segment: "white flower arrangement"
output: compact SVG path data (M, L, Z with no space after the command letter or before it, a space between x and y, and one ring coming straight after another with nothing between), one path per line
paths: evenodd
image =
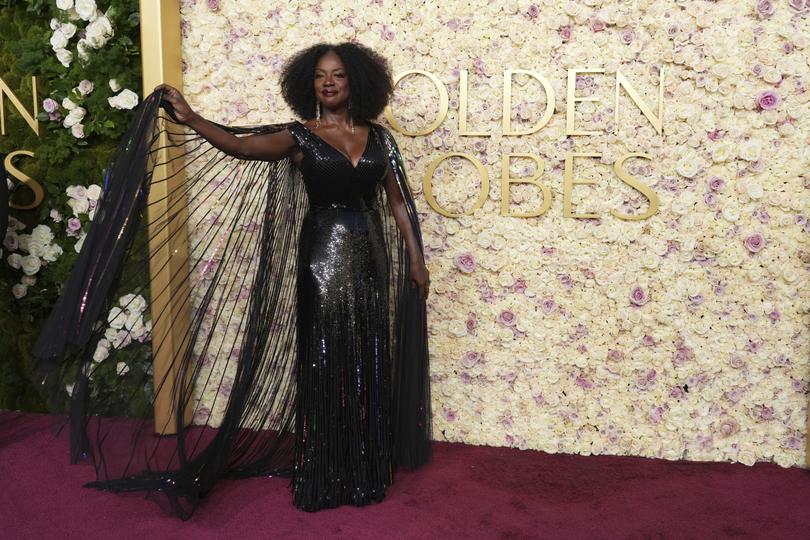
M112 307L107 317L107 327L104 334L104 338L100 339L94 352L92 360L96 363L100 363L109 357L111 350L121 349L126 347L134 341L143 343L151 339L152 321L145 319L146 301L142 295L128 294L119 298L116 305ZM120 375L126 374L129 370L125 363L119 361L115 371Z
M66 222L66 231L68 236L78 238L74 248L77 253L81 251L82 246L87 233L84 228L81 221L82 216L87 216L88 221L92 221L94 218L99 199L102 193L101 187L96 184L92 184L86 187L78 185L74 185L66 187L66 194L68 197L67 205L72 209L72 217L68 218Z
M9 217L9 223L3 243L4 247L11 253L6 257L6 261L9 266L24 273L20 282L12 287L12 295L19 300L27 294L27 288L36 283L35 275L45 266L49 263L55 262L63 252L61 246L54 242L54 234L49 226L42 224L36 226L30 234L18 234L17 231L24 229L24 225L16 219Z

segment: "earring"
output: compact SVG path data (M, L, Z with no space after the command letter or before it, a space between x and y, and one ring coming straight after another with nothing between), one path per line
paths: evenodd
M321 110L320 103L316 98L316 127L320 127Z
M355 134L355 130L353 120L353 116L350 112L350 129L352 134ZM349 111L351 111L352 107L352 103L349 99L348 106Z

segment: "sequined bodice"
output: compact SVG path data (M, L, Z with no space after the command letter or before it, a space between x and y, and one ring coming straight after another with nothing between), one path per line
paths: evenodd
M386 160L377 130L372 126L369 131L366 146L355 168L346 155L324 140L302 123L294 122L288 128L304 154L299 168L303 176L311 207L344 206L351 208L371 207L375 199L377 184L381 182L386 170Z

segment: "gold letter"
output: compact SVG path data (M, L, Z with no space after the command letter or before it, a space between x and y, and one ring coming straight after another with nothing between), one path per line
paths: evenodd
M555 100L555 95L552 87L548 81L542 76L532 71L520 69L514 70L505 70L504 75L503 98L503 110L502 127L503 135L528 135L539 131L549 120L554 112ZM534 78L540 82L544 89L547 101L546 110L538 125L527 130L521 131L512 131L511 124L511 97L512 75L516 73L524 74Z
M566 103L567 107L566 116L566 136L577 135L598 135L600 131L575 131L574 127L575 113L575 103L579 101L592 101L596 102L601 101L596 97L592 96L588 97L575 97L576 81L576 77L578 73L604 73L604 68L574 68L568 70L567 88Z
M655 128L659 135L662 135L663 123L663 102L664 80L664 69L661 65L659 72L660 76L659 81L658 109L658 118L654 117L651 109L643 100L639 93L632 87L627 79L617 70L616 74L615 111L615 120L614 133L618 132L619 116L619 89L623 86L631 98Z
M38 207L44 199L44 190L38 182L15 167L12 162L13 158L19 155L34 157L34 153L30 151L22 150L9 153L5 158L4 165L9 175L14 178L33 191L34 195L34 201L26 205L21 205L10 203L8 207L19 210L29 210ZM5 181L5 179L0 179L0 181Z
M435 120L424 129L414 132L409 132L405 131L394 117L389 104L383 113L393 129L407 136L416 136L427 135L436 129L444 120L448 112L448 107L449 101L447 89L438 77L429 72L420 70L409 70L397 75L394 79L394 87L403 78L408 75L413 74L423 75L429 78L435 85L439 94L439 112Z
M479 161L471 155L460 153L449 153L439 157L430 164L426 171L423 183L423 190L425 199L434 210L443 215L449 217L459 217L465 215L470 215L476 210L482 207L489 193L489 179L487 171ZM476 168L481 179L482 183L479 198L470 210L462 213L452 213L439 206L432 193L432 183L433 175L438 166L445 160L452 157L460 157L469 160Z
M468 94L468 73L466 69L460 71L459 92L460 92L459 107L459 136L491 136L491 133L483 132L468 131L467 124Z
M597 180L575 180L573 177L573 159L577 157L601 157L601 154L595 153L566 153L565 160L564 183L563 203L564 211L564 217L577 218L598 218L597 214L574 214L572 210L572 204L571 197L574 184L595 184Z
M39 135L39 129L38 122L36 118L38 114L38 100L37 93L36 78L32 75L32 88L33 114L29 114L20 101L0 77L0 134L5 135L5 108L3 98L4 94L8 96L12 104L25 121L34 132L35 134Z
M501 199L501 215L512 217L536 217L545 213L549 208L551 204L551 193L549 188L536 180L543 175L545 167L544 160L533 154L523 153L516 153L512 154L505 154L502 158ZM514 214L509 212L510 196L510 183L526 183L535 185L541 189L543 196L543 202L539 209L535 212ZM514 179L510 177L510 161L512 157L516 157L529 158L535 161L537 168L536 175L525 178Z
M622 167L625 160L632 157L638 157L651 160L651 156L643 153L629 153L620 157L618 161L614 164L614 172L621 180L643 194L649 201L649 208L645 213L636 215L630 215L622 214L614 210L611 211L612 215L623 220L641 220L646 219L657 213L660 203L659 199L655 191L628 174Z

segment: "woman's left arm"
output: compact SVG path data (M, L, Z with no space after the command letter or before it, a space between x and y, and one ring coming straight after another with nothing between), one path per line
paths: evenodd
M427 299L429 292L429 273L409 218L406 205L393 172L389 163L386 174L384 184L389 204L400 232L403 236L410 261L410 277L420 289L420 295L423 299Z

